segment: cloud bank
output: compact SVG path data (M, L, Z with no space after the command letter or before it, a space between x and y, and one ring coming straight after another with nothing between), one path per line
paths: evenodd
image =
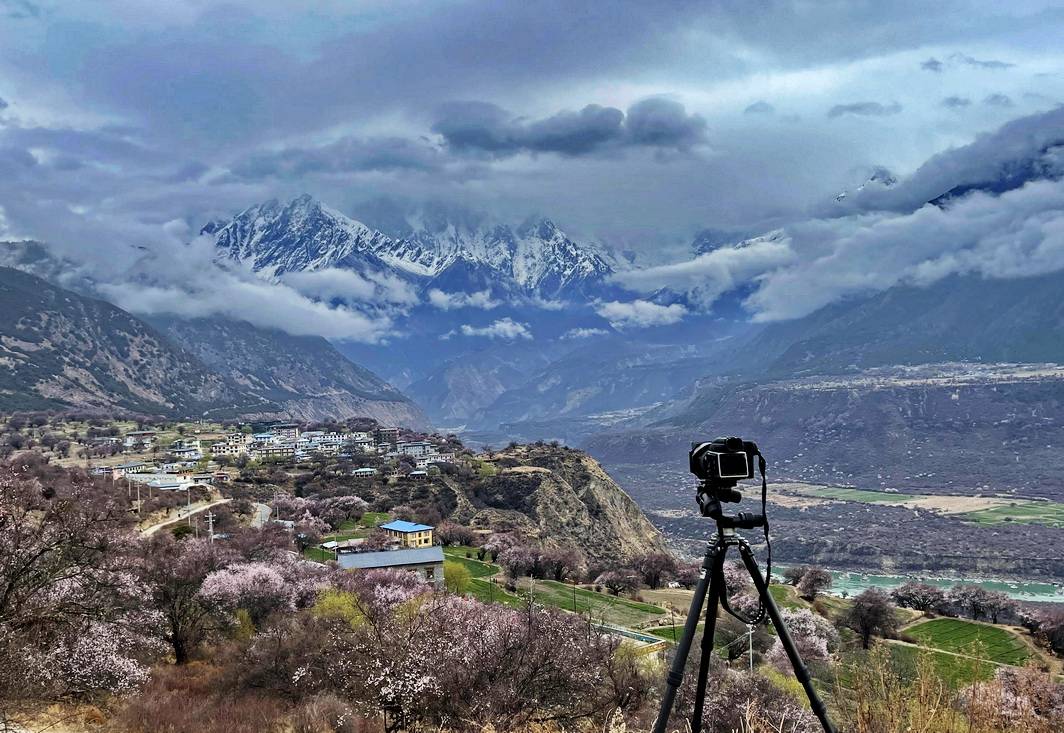
M708 307L722 294L744 286L754 288L743 304L758 322L799 317L844 298L881 291L899 284L927 285L952 275L976 275L992 278L1024 277L1064 270L1064 108L1013 122L969 145L936 156L895 187L869 187L855 194L858 210L847 213L852 200L835 201L836 217L820 216L790 223L776 232L735 245L722 247L686 262L620 274L616 280L635 291L649 293L664 288L680 292ZM949 190L959 193L940 203L929 203Z
M513 116L497 105L478 101L447 104L432 129L441 136L450 149L465 152L476 152L502 158L519 153L555 153L565 156L581 156L602 150L629 147L647 147L686 150L705 141L707 123L700 115L688 113L681 103L665 98L649 98L633 104L626 113L616 108L590 104L577 111L563 111L546 118L529 120Z
M629 302L612 301L599 304L596 308L598 315L608 321L612 327L622 330L627 329L669 325L679 322L689 311L681 304L662 305L641 299Z

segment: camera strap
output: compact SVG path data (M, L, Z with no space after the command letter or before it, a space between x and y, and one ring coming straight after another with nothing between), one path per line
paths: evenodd
M758 452L758 466L762 481L762 492L761 497L763 524L763 529L766 546L766 569L765 580L766 586L771 585L771 574L772 552L770 538L770 531L767 510L767 493L766 460L759 450Z

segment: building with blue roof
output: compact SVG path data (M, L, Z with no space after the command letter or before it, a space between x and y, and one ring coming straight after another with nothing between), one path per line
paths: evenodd
M394 520L380 526L391 538L398 542L401 547L414 548L431 547L433 543L433 526L399 520Z

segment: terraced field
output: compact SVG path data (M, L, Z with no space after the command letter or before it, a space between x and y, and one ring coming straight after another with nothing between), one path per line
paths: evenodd
M1055 502L1044 502L1028 500L1019 500L1008 505L990 508L960 515L962 519L982 524L999 524L1005 522L1013 522L1023 524L1038 524L1051 527L1064 528L1064 504Z
M507 592L501 584L492 582L492 577L500 572L500 568L496 565L465 557L468 548L456 547L444 547L444 555L448 561L460 564L468 570L471 576L468 592L478 600L489 603L493 602L500 603L517 608L524 607L526 599Z
M919 641L922 645L935 649L979 658L1003 664L1022 665L1030 658L1031 654L1026 644L1015 634L1007 629L953 618L939 618L919 623L906 629L905 633Z

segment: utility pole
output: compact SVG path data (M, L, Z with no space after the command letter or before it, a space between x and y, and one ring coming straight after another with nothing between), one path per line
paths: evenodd
M140 487L140 483L138 480L137 487L137 509L138 517L142 516L141 515L141 506Z
M215 516L212 511L208 511L206 515L206 519L208 530L209 536L209 540L212 544L215 538L213 529Z
M754 628L754 625L750 624L747 624L748 634L749 667L750 674L754 673L753 672L753 655L752 640Z

